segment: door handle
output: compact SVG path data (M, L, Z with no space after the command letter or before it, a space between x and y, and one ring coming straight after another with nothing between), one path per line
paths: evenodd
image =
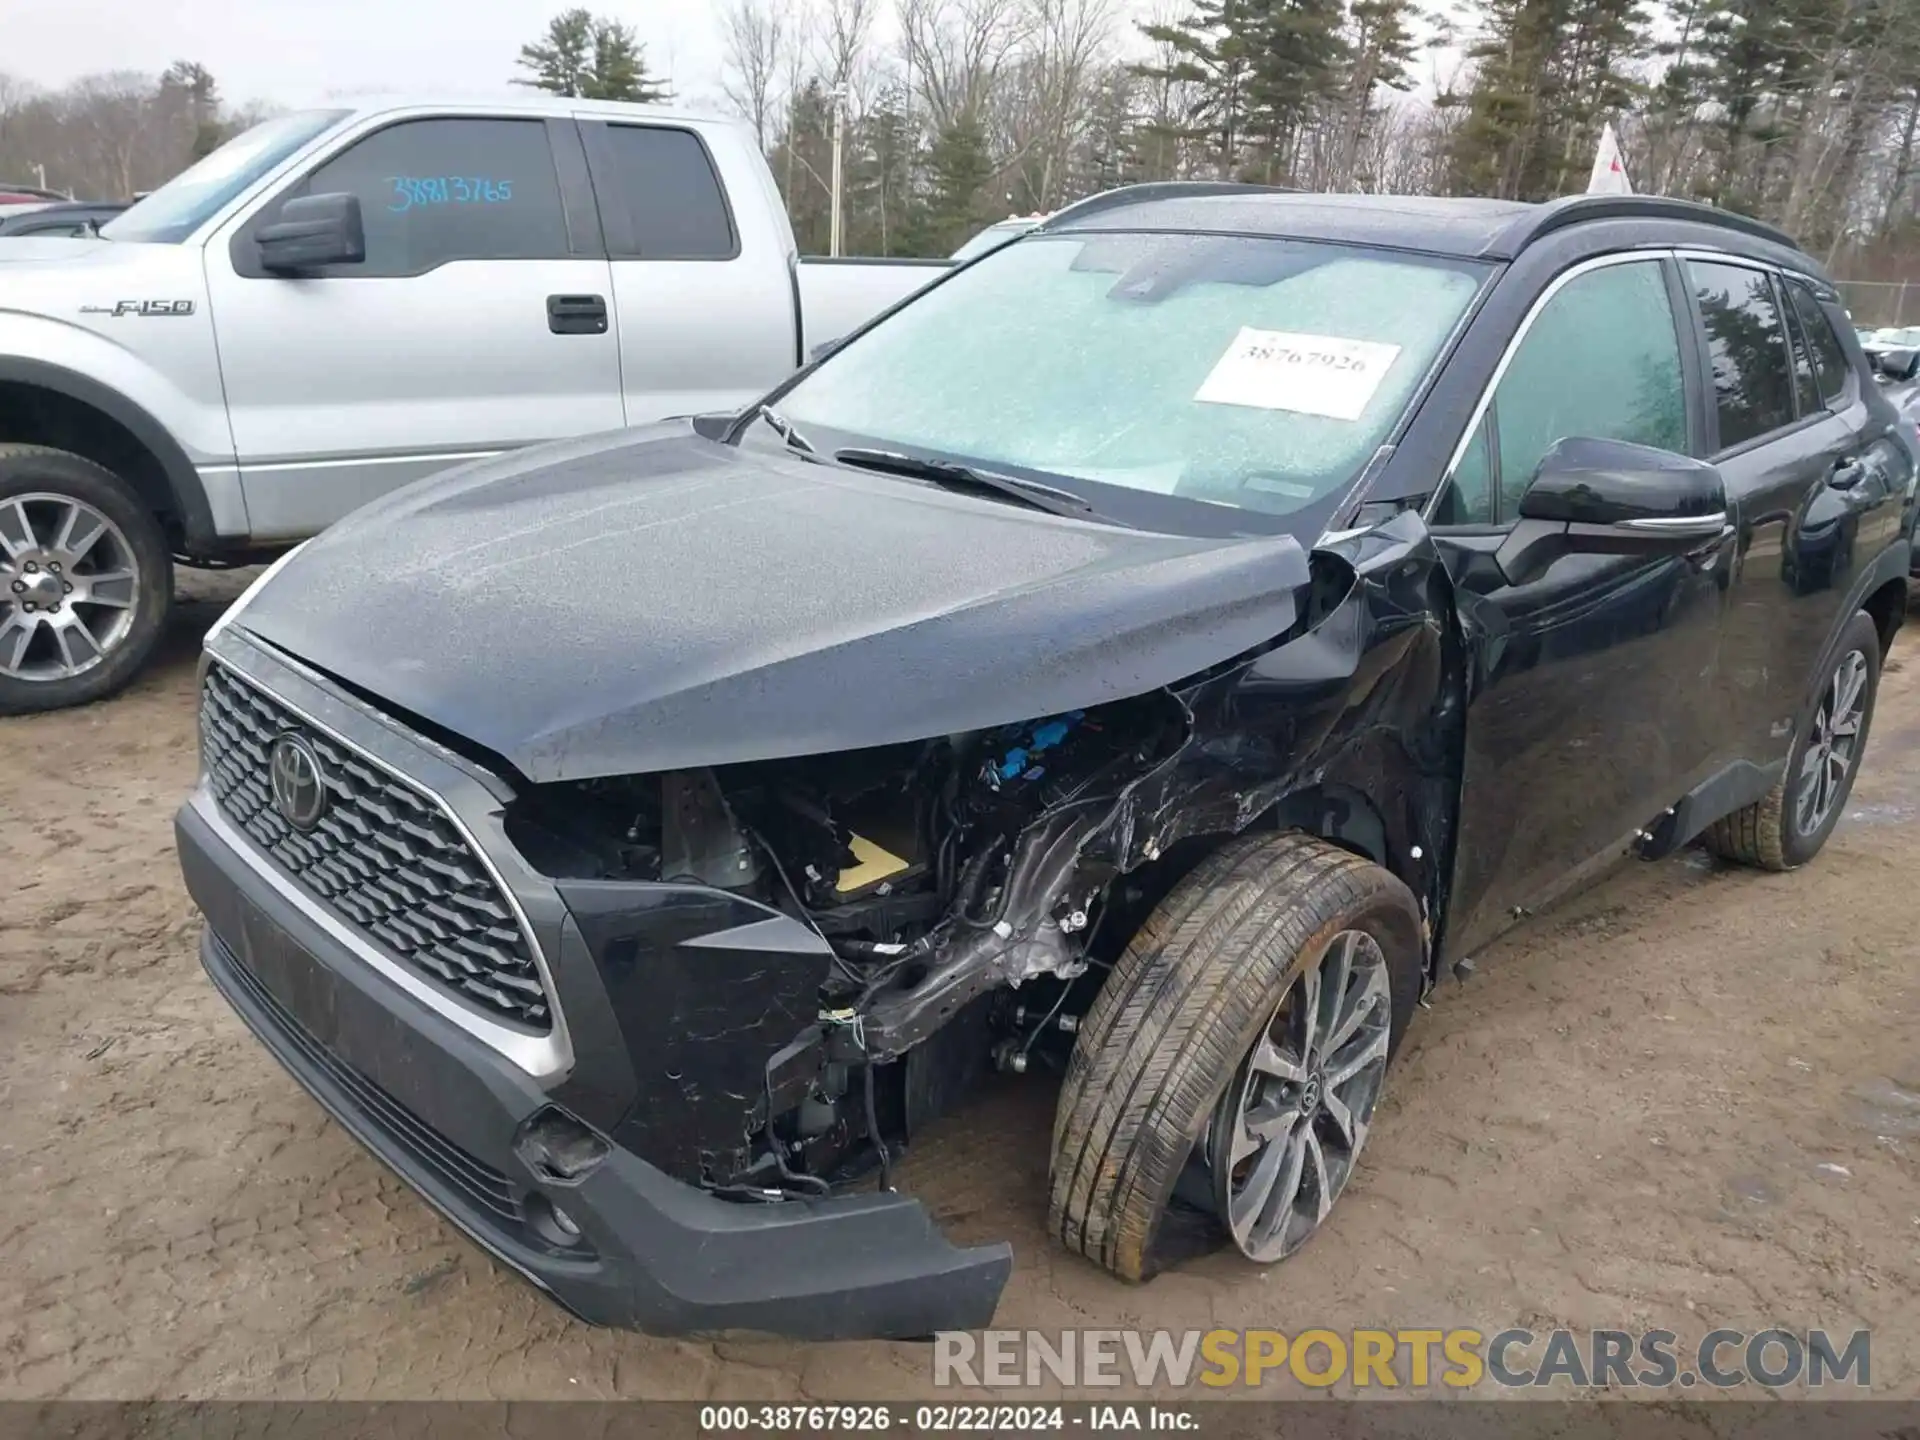
M1855 458L1845 458L1836 463L1829 477L1828 483L1832 488L1845 490L1853 488L1866 476L1867 468L1864 462Z
M608 329L609 317L606 299L599 295L553 295L548 297L546 304L549 331L555 334L604 334Z

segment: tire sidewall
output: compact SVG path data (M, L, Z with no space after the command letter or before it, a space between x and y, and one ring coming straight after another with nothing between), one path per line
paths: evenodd
M1878 628L1865 612L1854 613L1819 678L1788 759L1780 820L1781 852L1790 869L1809 863L1822 849L1844 813L1864 758L1876 705L1882 661ZM1808 835L1798 829L1796 797L1797 780L1812 736L1812 721L1843 660L1856 650L1864 655L1867 666L1866 692L1860 729L1842 791L1824 822Z
M1292 986L1310 965L1322 964L1337 935L1348 930L1363 930L1379 944L1388 966L1391 1015L1388 1060L1389 1074L1418 1004L1424 981L1425 939L1417 903L1409 889L1388 871L1375 867L1373 891L1363 903L1346 910L1301 947L1268 986L1260 1007L1235 1040L1236 1062L1216 1082L1210 1103L1201 1110L1189 1138L1194 1147L1203 1145L1208 1118L1240 1075L1247 1058ZM1143 1280L1158 1275L1175 1256L1164 1255L1151 1240L1146 1248ZM1159 1198L1160 1215L1164 1221L1172 1190ZM1324 1222L1302 1245L1309 1244L1325 1226Z
M98 510L118 527L132 549L138 567L136 613L128 634L102 661L76 676L54 681L27 681L0 675L0 714L20 714L57 710L105 698L123 688L143 667L163 631L172 600L171 555L159 523L149 507L129 485L93 462L65 452L37 449L0 449L0 506L21 494L39 492L68 496Z

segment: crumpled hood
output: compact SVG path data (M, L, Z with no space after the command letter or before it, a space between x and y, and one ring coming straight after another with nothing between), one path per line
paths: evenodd
M360 510L312 542L257 594L236 624L314 666L502 756L530 781L546 782L861 748L998 725L1143 694L1267 641L1292 625L1308 559L1291 537L1221 540L1148 534L1052 515L919 483L720 446L675 423L537 448L437 476Z

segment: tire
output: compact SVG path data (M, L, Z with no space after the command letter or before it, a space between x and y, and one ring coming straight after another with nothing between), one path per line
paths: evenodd
M1776 872L1792 870L1811 861L1823 847L1843 813L1863 755L1874 709L1881 666L1880 634L1871 616L1860 610L1849 621L1815 693L1808 722L1800 728L1781 778L1764 798L1717 821L1704 833L1704 844L1713 853L1733 861ZM1845 764L1824 807L1816 810L1799 804L1812 758L1837 752L1841 740L1851 741L1845 751ZM1861 685L1856 723L1850 737L1829 734L1837 685L1848 672L1857 674Z
M1208 1133L1225 1133L1219 1116L1246 1081L1255 1051L1300 983L1321 971L1335 940L1355 931L1375 941L1385 963L1382 1072L1401 1039L1420 993L1425 947L1419 907L1407 887L1385 870L1315 837L1285 832L1237 839L1215 852L1174 888L1134 937L1082 1022L1055 1115L1048 1226L1066 1245L1127 1281L1150 1279L1167 1257L1157 1241L1177 1184L1189 1195L1196 1166L1211 1170L1216 1198L1221 1174Z
M99 465L70 453L39 446L0 444L0 715L53 711L98 700L118 692L140 672L163 632L172 601L171 557L157 517L132 487Z

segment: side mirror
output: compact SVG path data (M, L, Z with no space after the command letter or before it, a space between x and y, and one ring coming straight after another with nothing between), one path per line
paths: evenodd
M272 222L261 227L255 235L261 266L274 272L299 272L329 265L361 263L365 261L366 247L360 201L352 194L320 194L288 199Z
M1510 584L1527 583L1563 554L1588 553L1658 556L1688 553L1719 540L1730 526L1723 478L1714 466L1670 451L1620 441L1570 437L1556 442L1543 457L1519 503L1519 519L1495 558Z
M1883 351L1870 357L1881 374L1893 381L1910 381L1920 374L1920 348Z

